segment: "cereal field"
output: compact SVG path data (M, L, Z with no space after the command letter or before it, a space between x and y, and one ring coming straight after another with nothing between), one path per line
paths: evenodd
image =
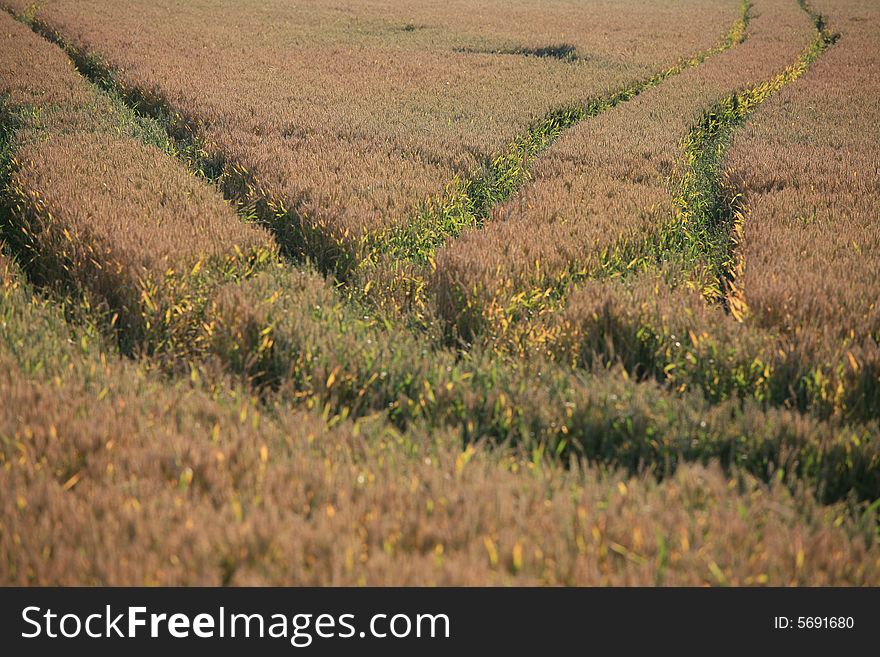
M0 585L880 585L880 3L873 0L234 0L0 0Z

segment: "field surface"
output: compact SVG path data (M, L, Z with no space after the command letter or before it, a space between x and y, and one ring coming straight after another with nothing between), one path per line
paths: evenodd
M880 4L875 0L398 0L0 0L0 585L880 585Z

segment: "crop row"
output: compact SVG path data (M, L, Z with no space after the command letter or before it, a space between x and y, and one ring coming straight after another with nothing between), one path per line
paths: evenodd
M32 277L41 284L60 287L113 317L128 351L141 347L172 352L190 341L209 287L222 280L245 275L275 254L272 237L257 227L245 225L217 192L192 176L178 161L167 156L167 136L159 126L140 120L127 108L86 82L73 68L64 53L3 12L0 18L3 34L0 53L5 66L0 74L0 92L4 97L3 232Z
M816 3L847 17L831 24L842 33L840 41L812 67L804 84L785 88L776 99L762 108L733 141L729 163L731 181L742 195L747 212L738 253L738 289L749 324L780 333L788 342L811 354L831 372L844 371L848 378L862 381L861 396L847 401L868 411L880 408L880 308L877 291L880 284L880 232L877 225L880 172L877 161L880 136L875 128L880 118L876 100L878 84L872 72L880 59L880 47L875 36L880 16L875 6L854 2Z
M727 294L724 300L735 321L700 306L699 300L686 298L690 293L670 290L665 281L638 280L631 286L595 287L575 294L563 320L549 330L570 348L585 336L575 358L586 364L605 361L611 353L645 372L684 387L697 386L714 399L730 395L749 396L776 405L782 404L821 415L839 413L852 417L875 417L880 404L880 376L877 365L876 305L871 291L876 280L870 260L856 248L846 275L837 275L837 289L804 296L799 280L803 273L796 262L805 253L806 242L785 241L798 252L789 251L785 267L772 255L779 247L780 235L756 234L755 229L772 231L786 211L796 217L801 198L784 211L770 200L778 189L773 181L745 184L759 171L777 181L782 176L776 166L786 160L778 153L740 152L727 176L735 179L723 193L719 173L729 137L721 139L719 148L707 149L714 161L709 169L702 162L685 182L680 224L666 233L676 242L692 240L696 231L687 229L689 221L704 232L694 252L719 255L708 279L711 299ZM700 162L694 145L712 136L713 124L728 132L764 100L768 91L775 92L800 76L836 37L825 28L823 16L814 14L820 36L801 61L768 84L733 96L720 106L687 144L692 160ZM826 172L829 188L814 195L834 208L835 236L842 225L866 238L856 226L870 226L868 197L859 195L857 183L840 185L840 180L857 180L872 169L865 158L853 157L849 174ZM792 187L807 187L808 172L828 159L803 147L811 138L793 136L787 157L799 159L802 169L800 182L785 165ZM856 155L863 140L826 132L824 119L802 120L797 124L814 135L822 134L827 147ZM787 323L752 314L749 301L753 284L765 295L789 289L785 304L777 296L761 308L775 318L787 311ZM829 270L816 272L815 282L827 289L831 269L840 271L842 248L824 249L822 261ZM777 119L776 135L791 135L790 114L800 108L784 97L766 104L768 112L780 112L780 103L786 103L786 117ZM803 106L814 107L824 67L788 95L804 95ZM729 218L720 217L717 205L725 193L738 197L740 225L730 226ZM863 35L852 31L853 41L840 47L846 55L870 53ZM770 271L752 267L748 280L744 275L745 253L757 250ZM617 349L599 348L589 354L589 345L596 345L597 331ZM760 141L753 138L749 145L762 150L775 141L765 132ZM752 240L732 258L733 240L742 241L745 230ZM660 253L674 253L667 236ZM834 243L831 238L814 241L821 247ZM800 321L793 321L792 312L801 305ZM754 216L766 218L763 226L754 220ZM843 201L837 204L831 187Z

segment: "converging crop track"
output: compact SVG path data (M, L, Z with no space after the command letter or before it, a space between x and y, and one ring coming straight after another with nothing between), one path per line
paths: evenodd
M471 154L432 156L422 153L414 159L393 164L377 159L391 156L363 152L360 164L350 154L368 146L361 137L323 135L307 128L285 127L283 147L287 153L306 144L312 153L319 152L327 159L326 166L310 160L307 165L336 170L330 180L316 180L296 190L287 191L291 183L282 176L301 177L302 173L289 168L301 165L268 158L248 144L234 143L225 148L226 135L213 132L211 123L227 119L201 116L210 109L187 102L177 104L145 81L130 81L130 74L106 63L105 55L119 59L127 54L113 50L103 54L99 45L71 41L55 23L78 27L81 16L65 14L65 3L49 4L26 17L37 31L63 46L82 72L105 89L111 90L139 111L159 120L166 126L191 165L215 178L226 196L272 229L287 256L309 259L323 271L344 280L359 262L381 259L425 261L438 246L467 227L479 226L497 202L507 197L528 178L530 161L570 126L629 99L738 42L743 32L748 4L743 1L742 14L721 43L688 56L689 43L676 44L672 53L682 52L679 61L639 80L602 70L600 77L588 62L576 68L556 64L581 81L563 86L571 96L588 96L588 102L544 100L558 107L536 121L494 158L476 158ZM437 165L428 174L412 168L443 161L470 163L446 169L444 185ZM488 102L474 90L465 105L478 112ZM502 125L505 134L522 122L520 117ZM368 182L351 167L370 167ZM432 189L423 185L427 175L437 180ZM411 152L411 146L396 146L393 153ZM265 127L254 128L262 143ZM601 86L618 89L606 94L599 93ZM468 167L478 170L475 175L462 174ZM445 186L447 190L435 198L428 198ZM657 53L659 63L670 55ZM381 177L393 165L393 175ZM422 186L424 193L418 193L412 185ZM289 133L303 133L294 141ZM336 189L327 189L327 183L336 183ZM493 101L488 111L498 112ZM346 170L347 180L337 174ZM477 149L467 144L469 154ZM345 203L335 201L340 194ZM522 90L518 81L513 89Z
M596 116L617 106L660 84L667 79L702 63L711 56L720 53L741 42L745 37L750 3L746 0L742 4L742 13L721 43L606 97L593 100L585 105L571 105L552 111L509 145L505 151L483 165L478 174L463 181L456 180L451 183L445 198L425 208L413 221L373 238L368 254L385 255L394 260L410 260L423 261L432 257L436 249L468 228L480 228L496 206L514 193L532 177L530 171L535 158L545 151L568 130L585 119Z
M758 105L803 74L836 36L827 31L822 15L810 13L816 25L816 40L797 62L767 82L729 97L703 117L684 142L687 158L683 174L673 178L680 206L676 219L622 258L616 258L617 266L601 272L602 282L588 283L573 275L563 287L545 291L536 317L519 322L488 324L494 331L507 330L500 343L519 352L541 350L574 365L593 367L602 363L622 363L633 375L654 377L681 390L696 387L713 400L731 396L752 397L766 404L783 405L824 416L836 414L865 419L877 418L876 340L870 322L871 305L849 321L869 323L860 332L849 325L836 340L827 335L833 321L778 333L774 327L750 317L742 285L733 284L731 267L742 270L742 258L736 259L731 250L742 232L742 217L751 210L732 186L723 182L721 165L733 131ZM733 320L710 308L684 287L698 289L709 301L721 299ZM613 280L635 271L647 272L622 285ZM768 288L760 270L753 274ZM869 292L854 297L870 300Z
M737 88L760 84L796 60L811 41L812 26L808 16L791 0L771 0L755 4L757 16L749 22L749 38L737 48L726 51L626 104L568 132L539 160L533 181L517 196L497 210L497 217L480 231L468 231L437 254L436 272L432 286L440 311L466 340L492 327L503 329L521 316L539 312L546 299L558 297L573 281L634 267L651 253L655 238L679 213L678 193L668 184L688 162L680 147L696 122Z

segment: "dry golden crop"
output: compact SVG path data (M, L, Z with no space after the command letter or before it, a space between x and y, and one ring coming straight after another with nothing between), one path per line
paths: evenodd
M0 431L0 584L248 584L880 585L876 501L880 496L875 248L876 139L858 121L874 114L877 11L850 0L753 0L745 33L739 0L489 2L404 0L215 2L14 0L0 17ZM371 303L412 293L418 302L393 309Z

